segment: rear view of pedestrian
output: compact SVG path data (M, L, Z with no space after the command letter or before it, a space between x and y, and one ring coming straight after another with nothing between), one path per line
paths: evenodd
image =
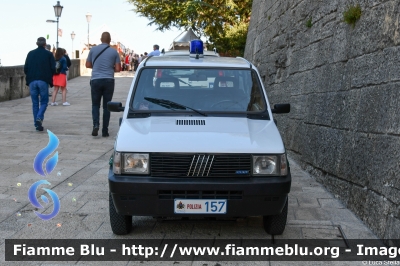
M55 106L59 104L56 101L57 94L59 89L63 90L62 91L62 96L63 106L67 106L71 105L66 101L66 80L67 62L66 58L64 56L64 49L62 48L57 48L55 56L56 64L56 74L53 75L53 78L54 90L52 94L52 101L51 106Z
M97 137L100 125L100 111L101 101L102 99L103 114L102 137L108 137L109 135L108 129L110 118L110 112L107 108L107 103L112 100L115 85L114 72L121 72L121 64L120 57L115 49L107 49L110 47L111 37L109 32L102 32L101 39L102 44L92 48L89 53L86 63L86 68L92 68L91 87L92 109L93 128L92 135Z
M43 37L39 37L36 43L38 48L29 52L26 59L24 67L24 72L26 76L26 85L28 85L30 89L30 93L32 101L32 107L34 122L34 126L36 127L36 131L43 131L43 126L44 114L47 108L48 102L48 86L53 87L53 75L55 72L55 61L52 53L46 50L46 39Z
M72 64L67 52L64 48L63 51L64 49L64 56L66 59L67 64L66 79L66 91L68 91L67 85L68 83L69 69L71 65Z

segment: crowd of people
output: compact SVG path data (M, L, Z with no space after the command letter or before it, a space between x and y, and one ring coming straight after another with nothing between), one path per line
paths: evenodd
M137 55L139 54L130 53L123 55L120 56L121 62L121 70L124 71L136 71L138 67L138 65L147 57L147 52L145 52L143 56L143 54Z
M28 53L24 67L24 72L26 76L26 85L29 86L32 103L32 108L34 123L36 131L44 131L43 124L45 112L49 103L49 96L53 96L50 103L51 106L57 106L56 98L60 89L62 96L63 106L68 106L71 104L66 101L68 68L71 66L71 61L65 49L61 48L53 49L53 54L50 50L50 45L47 46L45 37L39 37L36 43L38 47ZM107 32L103 32L101 38L101 44L92 48L89 53L86 63L86 67L92 69L92 74L90 82L92 106L92 117L93 123L92 136L97 136L100 126L100 108L101 104L103 108L102 131L102 137L109 137L108 129L110 117L110 113L107 108L107 103L112 100L115 84L114 77L114 73L122 70L131 71L136 71L141 61L150 56L160 56L159 46L154 44L152 52L139 55L131 53L121 58L116 49L110 49L111 35ZM49 87L54 87L52 94L49 93Z
M153 51L149 53L145 52L142 54L129 53L124 55L120 55L121 66L121 70L124 71L136 71L140 63L145 59L150 56L160 56L159 45L155 44L153 47Z

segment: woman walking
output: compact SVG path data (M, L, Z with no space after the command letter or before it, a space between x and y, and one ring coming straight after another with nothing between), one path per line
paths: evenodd
M64 49L62 48L57 48L55 55L56 65L56 74L53 75L53 80L54 90L52 94L52 101L50 105L53 106L59 105L56 101L57 94L59 89L61 89L62 93L62 97L63 105L67 106L71 105L66 101L66 72L68 68L67 67L67 61L65 57L64 56Z

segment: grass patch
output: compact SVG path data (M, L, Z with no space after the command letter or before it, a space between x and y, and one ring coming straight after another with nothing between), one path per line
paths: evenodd
M355 24L360 18L362 13L361 8L359 4L358 4L354 6L349 6L347 10L343 14L343 20L348 24L353 26L354 29Z
M306 22L306 27L311 28L313 26L312 21L312 17L310 17Z

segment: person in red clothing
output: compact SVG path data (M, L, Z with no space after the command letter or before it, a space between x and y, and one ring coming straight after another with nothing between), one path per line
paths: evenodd
M125 70L128 71L129 71L130 65L129 59L129 55L128 53L125 57Z
M62 96L63 106L71 106L69 105L71 104L66 101L66 72L68 68L67 65L67 61L65 57L64 56L64 49L62 48L57 48L56 50L55 59L56 63L58 60L60 64L60 72L53 75L53 80L54 90L52 94L52 102L49 104L52 106L57 106L58 104L56 101L57 93L60 88L62 92Z

